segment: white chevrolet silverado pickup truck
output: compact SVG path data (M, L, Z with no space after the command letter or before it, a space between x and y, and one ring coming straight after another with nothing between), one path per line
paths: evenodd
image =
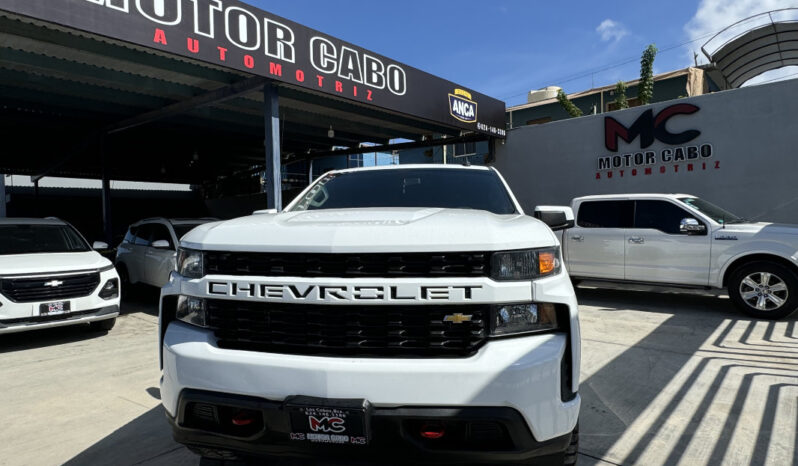
M536 216L544 218L549 214L564 214L576 223L562 233L565 264L573 280L586 279L703 288L727 288L730 298L740 310L756 318L776 319L788 316L798 308L798 225L749 222L702 199L687 194L630 194L589 196L574 199L570 209L566 207L543 206L536 208Z
M576 300L570 279L561 267L558 238L547 225L525 214L497 171L482 167L406 165L329 172L312 184L281 213L268 213L202 225L181 239L177 269L161 294L162 400L176 440L213 461L280 456L309 459L368 460L378 463L497 464L537 463L574 464L578 439L580 342Z

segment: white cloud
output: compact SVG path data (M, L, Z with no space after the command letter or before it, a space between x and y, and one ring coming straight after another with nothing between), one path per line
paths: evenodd
M616 42L618 41L629 33L623 25L610 19L606 19L599 24L595 31L600 35L602 41L612 41Z

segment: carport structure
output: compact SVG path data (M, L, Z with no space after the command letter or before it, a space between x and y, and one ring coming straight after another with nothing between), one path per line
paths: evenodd
M110 180L153 181L198 184L245 171L265 170L269 207L281 208L280 167L286 163L333 155L504 137L504 103L234 0L0 0L0 153L0 173L72 177L102 179L106 235L110 234ZM411 142L389 145L398 138Z
M765 72L788 66L798 65L798 8L786 8L754 15L732 24L716 34L706 42L702 48L703 53L721 74L725 82L725 87L736 88L741 86L747 81Z

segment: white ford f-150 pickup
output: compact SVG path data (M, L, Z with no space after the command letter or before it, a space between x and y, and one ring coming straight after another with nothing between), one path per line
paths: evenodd
M583 279L708 288L727 288L731 299L739 309L755 318L778 319L793 313L798 307L798 225L785 225L769 223L752 223L702 199L687 194L630 194L589 196L573 199L571 207L539 206L535 215L544 219L549 215L564 215L571 220L570 228L563 230L563 249L565 264L573 280Z
M348 462L360 458L384 463L515 464L541 460L562 464L575 463L578 437L580 340L576 300L570 280L561 266L558 238L547 225L525 214L497 171L482 167L404 165L329 172L312 184L281 213L269 212L200 226L181 239L177 269L161 293L162 400L176 440L206 458L224 459L279 456L337 459Z

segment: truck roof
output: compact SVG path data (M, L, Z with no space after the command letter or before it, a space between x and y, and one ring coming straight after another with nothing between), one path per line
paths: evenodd
M627 194L616 194L594 195L585 196L574 198L574 201L598 200L605 199L640 199L656 197L674 199L682 197L697 197L689 194L677 193L629 193Z
M348 168L348 169L333 170L326 173L346 173L356 171L387 170L404 169L438 169L469 170L490 170L490 167L475 165L468 166L457 164L403 164L399 165L387 165L367 167Z

